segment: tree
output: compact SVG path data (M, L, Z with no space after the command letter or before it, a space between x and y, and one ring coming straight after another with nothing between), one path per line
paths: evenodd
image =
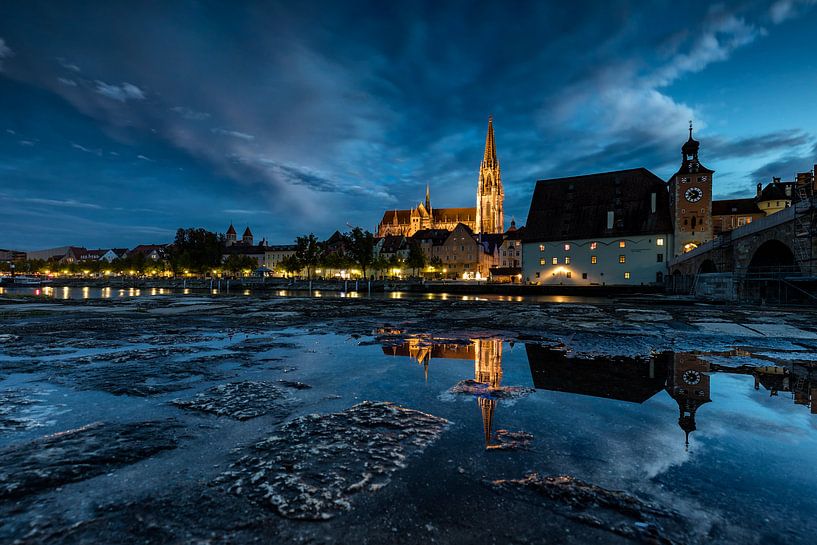
M345 235L348 241L347 248L349 258L362 270L363 278L367 277L367 269L370 268L374 260L374 237L372 233L359 227L354 227L350 232Z
M201 273L216 268L221 264L224 245L224 235L213 233L201 228L192 228L184 229L180 228L177 231L174 243L167 248L167 255L171 268L175 274L182 270L189 270Z
M417 276L417 269L422 270L426 264L426 257L419 244L415 241L411 241L409 245L409 253L406 259L406 265L414 271L414 276Z
M302 236L296 238L296 248L295 255L299 263L301 263L302 267L307 269L307 278L312 279L312 271L319 262L323 253L322 247L320 243L312 232L308 235Z
M374 271L378 271L381 273L381 277L383 276L383 272L387 269L389 264L387 259L381 255L378 255L373 261L371 268Z
M258 266L258 261L249 256L233 254L226 259L222 265L224 269L236 276L244 270L255 270Z
M279 266L287 273L294 275L299 273L303 269L303 265L298 258L297 255L293 254L285 257L280 261Z

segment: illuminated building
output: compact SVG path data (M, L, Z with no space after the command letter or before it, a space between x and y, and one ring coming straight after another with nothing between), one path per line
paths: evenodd
M679 415L678 424L685 433L685 445L688 446L690 434L697 429L696 414L699 407L711 401L710 396L710 390L709 363L693 354L675 353L669 353L671 368L668 377L666 389L670 396L677 402L679 409Z
M377 236L400 235L409 237L422 230L437 229L454 230L460 223L476 233L504 233L504 191L501 180L499 161L497 157L492 118L489 118L484 155L480 166L475 208L436 208L431 205L430 186L426 186L425 200L412 209L386 210L377 228Z

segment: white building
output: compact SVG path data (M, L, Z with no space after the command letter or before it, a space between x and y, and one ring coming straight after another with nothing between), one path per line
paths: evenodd
M526 283L545 285L644 285L663 282L669 253L672 247L673 229L666 183L645 168L539 181L534 192L523 239L523 279Z

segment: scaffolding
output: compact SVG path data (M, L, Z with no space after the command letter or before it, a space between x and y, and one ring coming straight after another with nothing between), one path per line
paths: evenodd
M797 261L801 266L801 271L805 277L817 277L817 266L814 245L817 234L817 208L815 186L817 172L813 171L797 175L795 191L796 191L793 246L795 256Z

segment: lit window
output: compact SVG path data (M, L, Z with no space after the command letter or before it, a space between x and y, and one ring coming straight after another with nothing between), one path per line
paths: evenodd
M567 271L566 273L566 277L569 278L573 277L572 276L572 272L571 271Z
M545 265L545 259L543 258L542 257L539 261L540 265L543 266Z
M626 263L626 256L624 255L620 255L619 258L619 263Z
M553 265L557 265L558 263L558 259L557 257L553 257L552 259L552 263Z
M626 246L626 242L624 240L620 240L622 241L619 241L619 246L620 248L624 248Z
M630 279L630 272L625 272L624 274L624 278L626 279Z
M570 251L571 245L569 244L564 244L564 250L566 251Z
M566 265L569 265L571 261L571 258L569 256L565 256L564 261Z
M591 242L590 247L591 250L596 250L597 248L597 242Z
M540 244L539 248L540 252L544 252L545 248L545 246L541 244Z
M597 256L593 255L592 257L591 255L591 264L597 264Z
M664 238L658 238L656 242L657 246L663 246L664 244Z

